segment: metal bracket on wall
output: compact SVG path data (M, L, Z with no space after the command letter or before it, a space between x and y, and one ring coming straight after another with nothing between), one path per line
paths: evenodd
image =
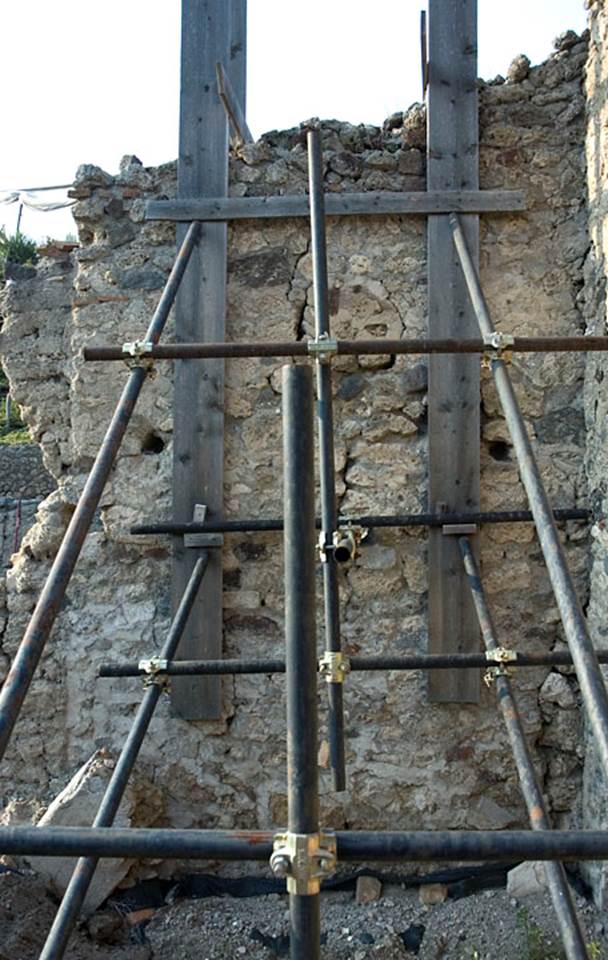
M461 524L444 524L442 527L442 535L447 536L465 536L477 534L479 530L477 523L463 523Z
M184 546L187 548L203 548L222 547L224 543L224 536L220 533L193 533L184 535ZM193 522L204 523L207 511L207 506L203 504L195 504L192 518Z

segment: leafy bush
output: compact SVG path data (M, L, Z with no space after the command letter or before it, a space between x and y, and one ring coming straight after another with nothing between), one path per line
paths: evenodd
M0 227L0 278L4 279L4 269L6 262L34 265L38 260L37 247L37 243L19 232L12 235L8 235L4 227Z
M28 428L23 426L19 427L13 427L10 429L3 427L0 431L0 445L25 444L29 444L33 442Z

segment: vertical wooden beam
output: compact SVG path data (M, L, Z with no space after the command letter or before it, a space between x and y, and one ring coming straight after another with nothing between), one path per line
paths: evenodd
M182 0L181 80L178 179L178 198L228 195L228 121L218 95L215 70L217 62L229 63L231 36L231 4L221 0ZM195 504L206 504L209 519L223 515L224 360L190 360L175 362L174 371L173 517L178 522L192 519ZM205 223L198 249L194 252L176 303L176 342L225 340L226 266L226 223ZM222 647L222 570L221 549L211 548L208 569L177 654L180 659L221 657ZM172 712L187 719L208 719L220 716L220 678L174 678L172 685ZM182 539L175 538L171 593L175 610L193 568L199 550L186 547Z
M231 6L231 41L228 61L225 65L236 97L243 113L246 118L247 66L247 0L230 0Z
M477 4L476 0L429 0L428 41L427 189L478 189ZM475 356L432 356L429 365L429 509L479 510L479 433L480 407L479 358ZM479 631L455 537L445 536L439 528L429 532L429 650L434 653L479 650ZM445 214L428 217L429 336L434 337L473 337L478 333ZM430 700L438 702L477 702L479 698L479 671L430 671L428 686ZM478 216L463 217L468 244L477 264L479 253Z

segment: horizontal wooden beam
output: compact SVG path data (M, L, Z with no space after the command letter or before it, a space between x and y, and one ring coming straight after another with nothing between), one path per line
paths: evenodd
M475 213L517 212L526 209L525 195L520 191L499 190L477 191L444 190L440 191L349 193L324 195L327 216L411 214L417 215L446 214L452 212ZM245 219L310 217L308 195L292 195L288 196L179 199L147 202L146 215L147 220L199 221L224 221Z

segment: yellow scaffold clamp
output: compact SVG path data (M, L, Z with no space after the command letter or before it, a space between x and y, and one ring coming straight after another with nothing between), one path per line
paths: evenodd
M513 671L507 664L517 661L518 656L516 651L503 647L497 647L486 651L486 659L494 663L498 662L498 665L489 667L483 677L486 686L491 687L497 677L502 676L509 677L513 675Z

